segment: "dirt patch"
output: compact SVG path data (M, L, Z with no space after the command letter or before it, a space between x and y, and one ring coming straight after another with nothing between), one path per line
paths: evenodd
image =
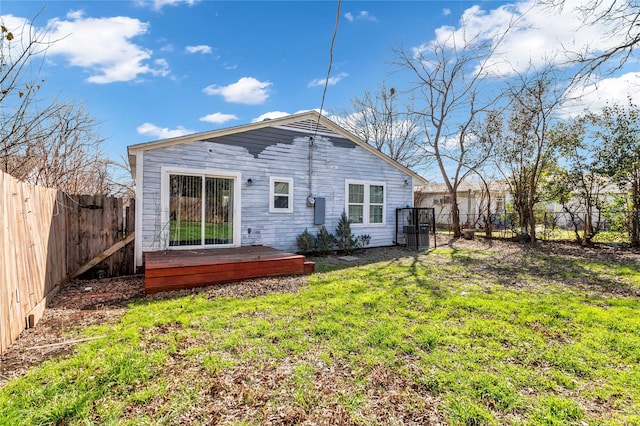
M23 331L19 337L0 358L0 385L10 379L24 374L30 368L46 360L73 352L74 346L73 341L78 339L81 331L88 326L102 324L114 324L126 311L126 307L129 302L143 296L144 285L142 276L125 277L96 280L74 280L56 295L45 311L43 316L36 327Z

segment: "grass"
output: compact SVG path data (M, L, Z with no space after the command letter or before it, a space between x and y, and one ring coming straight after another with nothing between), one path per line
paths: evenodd
M609 424L640 424L640 305L640 266L636 263L624 263L528 250L508 255L499 251L443 248L428 253L352 268L322 267L298 293L245 298L208 298L205 293L172 299L134 302L117 325L87 328L86 336L107 336L78 346L74 354L44 363L0 389L0 424L208 424L217 421L223 424L301 423L322 423L322 419L344 424L399 424L437 419L453 425L509 424L520 425Z
M536 233L536 238L546 241L561 241L576 242L576 235L574 231L569 229L555 228L540 226ZM630 244L630 236L628 232L620 231L599 231L592 240L593 243L621 243ZM510 229L495 229L492 234L494 238L511 238L516 236L516 233ZM437 233L438 238L447 238L451 236L453 232L446 230L438 230ZM478 235L486 235L483 230L477 232ZM582 230L578 234L582 236Z
M187 220L178 221L173 219L170 223L170 231L171 240L178 245L181 243L188 243L196 241L199 245L202 237L202 225L201 221ZM206 241L223 240L228 240L232 238L233 231L231 223L227 223L205 222L204 237Z

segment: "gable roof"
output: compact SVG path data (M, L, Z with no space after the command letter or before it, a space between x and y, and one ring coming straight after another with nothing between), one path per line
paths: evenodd
M347 139L400 170L410 175L421 184L427 184L427 181L416 173L379 151L316 111L310 111L302 113L291 115L285 117L232 127L171 138L132 145L128 146L127 150L133 176L135 176L136 164L136 154L143 151L185 143L204 140L241 133L264 128L283 128L300 132L325 136L341 137Z

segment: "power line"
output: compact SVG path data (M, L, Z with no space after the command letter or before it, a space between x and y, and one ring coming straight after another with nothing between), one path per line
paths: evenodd
M329 53L329 64L324 86L320 108L320 115L318 118L318 120L315 133L317 134L317 130L319 126L320 116L322 115L329 81L330 76L332 68L333 56L333 50L339 26L339 22L341 5L341 0L338 0L335 25L333 35L331 41Z
M338 0L335 25L331 41L329 53L329 64L323 90L320 108L320 112L318 116L313 136L310 137L309 144L308 165L309 181L308 187L309 187L308 205L312 205L316 202L313 199L313 148L317 135L324 106L329 80L331 72L333 59L333 50L339 26L339 22L341 5L341 0Z

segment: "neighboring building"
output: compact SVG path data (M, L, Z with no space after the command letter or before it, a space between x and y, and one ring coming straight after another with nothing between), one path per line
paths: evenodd
M388 246L395 242L395 209L413 204L413 186L427 184L424 179L378 151L315 111L236 127L128 146L129 159L136 184L136 227L135 248L137 265L142 265L143 252L171 249L229 247L245 245L265 245L288 251L296 251L296 237L306 229L314 234L323 224L333 233L343 211L348 212L355 235L370 234L372 246Z
M510 200L509 189L507 183L493 181L488 183L489 192L482 182L463 182L458 186L457 197L461 224L466 227L482 228L487 211L487 205L490 199L490 209L494 222L499 221L499 216L504 215L506 205ZM444 183L430 183L415 187L415 207L433 207L437 226L445 227L452 224L451 213L451 194Z
M490 210L494 227L509 226L509 216L515 216L512 205L513 199L507 182L492 181L487 184L489 191L482 182L464 182L458 186L457 197L461 223L463 227L483 228L485 223L488 202L490 199ZM414 203L416 207L433 207L437 226L444 228L452 224L451 213L451 197L445 184L441 183L430 183L420 186L416 186ZM538 203L536 209L545 216L540 225L570 229L574 228L574 219L581 227L584 216L584 209L573 199L566 207L575 215L574 217L558 202ZM610 204L616 197L626 194L613 184L609 183L601 185L600 198ZM594 225L598 224L602 227L608 227L597 209L593 209L593 217ZM507 215L507 210L513 212Z

